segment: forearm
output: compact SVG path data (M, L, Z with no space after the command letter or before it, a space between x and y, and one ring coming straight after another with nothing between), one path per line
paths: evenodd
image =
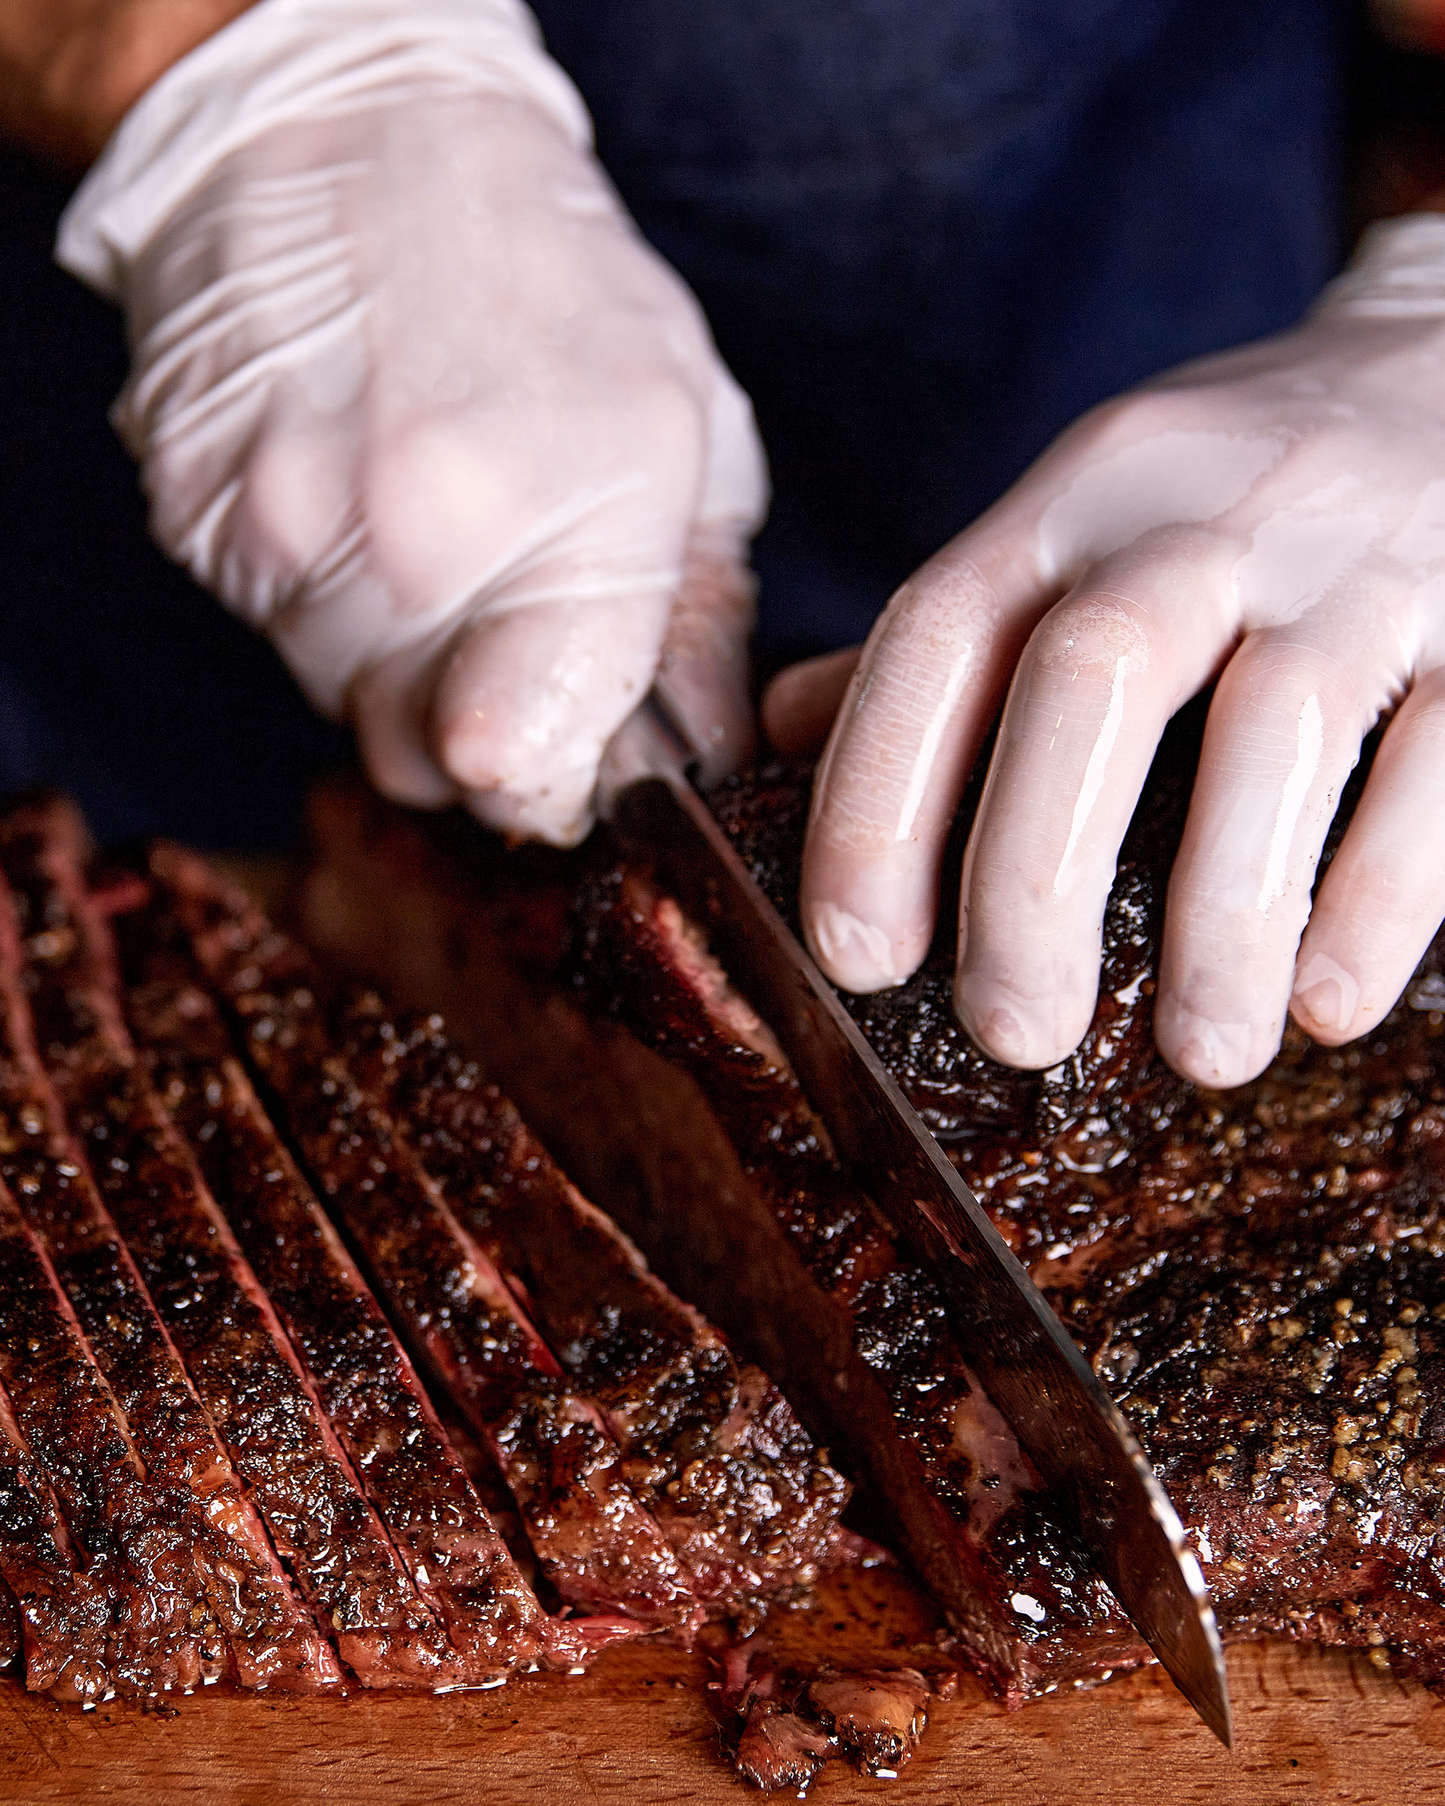
M99 152L128 108L166 69L250 6L254 0L0 0L0 134L71 164L89 163Z

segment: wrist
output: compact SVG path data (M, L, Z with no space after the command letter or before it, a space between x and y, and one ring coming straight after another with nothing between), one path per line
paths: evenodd
M20 0L0 13L0 130L40 151L77 165L93 161L133 103L169 68L253 4L253 0Z

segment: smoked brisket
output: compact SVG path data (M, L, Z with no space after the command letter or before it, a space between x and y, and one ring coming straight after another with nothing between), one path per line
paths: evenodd
M74 1697L92 1700L113 1691L142 1696L219 1677L229 1669L227 1643L206 1601L184 1496L151 1481L51 1267L8 1192L0 1186L0 1379L21 1448L40 1462L63 1516L67 1535L63 1544L43 1507L35 1514L32 1557L53 1571L66 1544L79 1549L86 1575L64 1611L62 1633L75 1636L72 1665L57 1665L53 1646L44 1650L34 1684L55 1687L63 1677Z
M205 1179L301 1358L323 1408L422 1596L440 1617L458 1661L456 1679L475 1686L538 1663L552 1651L551 1625L498 1535L373 1295L264 1111L236 1054L217 1006L198 980L173 914L156 900L117 918L128 1015L148 1070L171 1116L196 1151Z
M350 1071L328 1016L324 976L306 949L273 929L244 898L220 885L200 860L164 846L151 855L151 873L173 899L204 975L243 1027L245 1048L330 1207L336 1212L421 1362L451 1394L492 1451L512 1491L542 1571L568 1606L583 1613L690 1631L702 1611L678 1557L628 1484L622 1454L596 1405L574 1388L488 1257L461 1225L387 1111Z
M680 1556L703 1603L732 1610L807 1586L815 1579L847 1489L799 1425L777 1388L757 1366L738 1362L725 1342L697 1310L684 1304L650 1272L632 1244L570 1184L506 1099L451 1047L438 1016L397 1020L373 992L357 998L346 1013L346 1050L352 1069L382 1095L460 1220L506 1276L573 1381L598 1403L624 1455L626 1476Z
M1103 989L1080 1052L1043 1075L1003 1071L973 1049L948 1008L953 924L946 909L934 954L908 986L848 1004L1126 1408L1193 1535L1228 1638L1278 1634L1356 1644L1434 1681L1445 1668L1445 1584L1435 1551L1445 1528L1445 1173L1445 977L1436 949L1377 1033L1348 1050L1320 1050L1294 1030L1265 1076L1233 1094L1207 1094L1177 1079L1155 1054L1149 1024L1164 887L1187 797L1190 760L1171 744L1158 762L1121 859L1105 926ZM302 913L310 939L416 1008L436 1008L584 1188L615 1214L664 1277L716 1320L889 1503L903 1548L952 1613L967 1654L1013 1696L1144 1660L1141 1647L966 1368L926 1274L892 1247L865 1200L836 1168L784 1061L670 899L602 842L579 854L504 849L458 817L424 825L353 790L323 797L314 816L319 852ZM808 776L780 766L723 788L713 806L777 902L792 907Z
M10 880L30 878L29 909L52 946L28 940L28 995L45 1064L107 1206L117 1222L165 1327L287 1566L354 1675L365 1685L435 1686L467 1678L438 1619L420 1595L362 1491L256 1278L137 1060L121 1018L105 922L81 880L83 829L73 810L55 803L37 810L37 849L24 871L13 841L0 848Z
M210 1605L231 1646L238 1678L248 1687L280 1686L303 1690L335 1684L341 1672L331 1648L294 1590L159 1317L79 1150L71 1140L56 1093L40 1061L22 981L24 965L17 908L24 914L31 965L59 956L68 948L66 921L51 907L51 886L35 861L47 843L43 813L18 808L4 817L0 848L21 889L14 893L0 881L0 1175L45 1249L150 1475L191 1498L187 1533L193 1541Z
M7 1664L20 1656L27 1687L72 1702L92 1702L111 1687L109 1640L112 1608L103 1586L83 1571L48 1478L27 1444L7 1394L0 1387L0 1574L5 1584L10 1617L7 1626Z
M836 1524L849 1490L772 1381L654 1276L632 1243L569 1183L509 1103L454 1051L436 1017L396 1017L376 994L340 983L198 860L171 847L93 868L82 821L67 803L43 797L0 814L0 1663L22 1656L27 1684L82 1701L213 1681L316 1687L350 1674L365 1686L488 1686L527 1666L574 1666L613 1639L661 1629L689 1638L707 1616L750 1628L772 1601L803 1597L823 1566L853 1546ZM495 1461L518 1509L509 1533L563 1609L548 1617L500 1535L397 1334Z

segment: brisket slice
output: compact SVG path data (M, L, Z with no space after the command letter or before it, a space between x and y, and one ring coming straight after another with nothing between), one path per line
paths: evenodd
M675 1553L628 1485L622 1455L598 1408L571 1384L482 1249L459 1223L391 1117L348 1068L326 1014L324 977L308 951L272 929L241 894L219 884L200 859L163 846L151 853L151 873L175 901L201 969L243 1028L245 1048L316 1183L352 1240L412 1349L456 1400L494 1454L515 1497L543 1573L571 1609L691 1632L702 1610Z
M151 1482L48 1261L5 1188L0 1187L0 1376L20 1438L47 1476L84 1565L86 1585L76 1591L66 1622L76 1639L74 1664L67 1672L75 1696L93 1698L111 1689L143 1696L221 1676L228 1668L226 1643L206 1603L186 1526L185 1498Z
M70 1138L56 1095L39 1059L21 983L23 965L12 893L0 882L0 1171L51 1261L151 1476L191 1496L191 1533L205 1580L207 1599L232 1648L238 1681L250 1687L279 1686L305 1690L336 1683L341 1672L333 1652L293 1589L170 1340L84 1162ZM21 868L34 819L28 811L14 811L0 828L13 870ZM58 931L38 921L31 924L39 938Z
M1192 765L1178 742L1163 749L1123 852L1104 927L1104 987L1080 1052L1046 1074L1017 1074L992 1066L966 1041L948 1009L952 924L917 977L896 992L846 1001L1128 1410L1196 1540L1227 1637L1276 1633L1363 1645L1436 1681L1445 1649L1439 1539L1445 1528L1445 1300L1440 1293L1445 1096L1445 976L1437 944L1389 1020L1362 1044L1327 1052L1290 1029L1282 1055L1259 1081L1229 1095L1198 1092L1157 1059L1149 1027L1159 920ZM314 816L322 850L304 905L310 937L418 1006L440 1007L575 1175L620 1216L661 1271L723 1322L804 1403L826 1403L807 1373L812 1347L825 1348L853 1392L853 1356L881 1383L917 1358L924 1416L950 1343L941 1325L930 1348L927 1280L904 1262L876 1277L858 1257L873 1232L824 1168L788 1076L706 973L693 938L641 874L594 857L504 852L458 820L425 825L352 792L323 797ZM978 1663L1016 1691L1120 1666L1127 1627L1090 1606L1067 1535L1021 1480L1040 1579L1003 1598L975 1580L978 1563L1009 1574L1017 1515L968 1526L939 1435L905 1412L898 1385L839 1447L877 1472L894 1435L918 1453L914 1475L884 1481L912 1559L951 1608ZM791 905L806 807L806 774L778 767L724 789L714 807L778 903ZM919 1530L928 1499L947 1507L976 1565L951 1581ZM1009 1471L1018 1456L959 1424L952 1472ZM869 1308L809 1315L799 1300L848 1298ZM733 1245L711 1232L721 1202L734 1216ZM1031 1620L1022 1640L1006 1635L1020 1605ZM587 1017L586 1008L625 1016L629 1030ZM701 1190L711 1207L677 1208Z
M7 1662L21 1655L26 1688L75 1703L95 1700L110 1686L107 1645L112 1612L105 1589L81 1569L50 1483L25 1440L9 1397L0 1387L0 1571L11 1616L6 1628Z
M1143 1658L1142 1646L1043 1494L1040 1480L960 1353L929 1274L896 1249L867 1202L827 1152L827 1139L769 1033L730 985L674 902L634 870L598 879L584 897L578 955L599 1007L614 1008L640 1038L696 1083L737 1156L746 1188L742 1215L704 1227L695 1211L673 1226L650 1212L644 1231L673 1270L685 1275L709 1310L728 1310L817 1422L837 1422L849 1457L889 1505L904 1550L960 1627L975 1661L1003 1690L1030 1690L1103 1666L1120 1668ZM736 1240L751 1250L746 1287L737 1280ZM751 1276L766 1249L772 1276L761 1283ZM805 1309L822 1335L800 1334L797 1320Z
M40 850L28 863L32 918L48 924L45 936L31 936L26 976L39 1045L73 1129L173 1342L302 1593L335 1637L341 1657L365 1686L438 1686L465 1678L438 1619L421 1598L357 1482L253 1273L133 1053L120 1013L106 922L84 891L80 867L84 831L73 809L53 803L40 814ZM7 847L3 852L12 881L20 875Z
M152 902L116 919L131 1027L156 1089L197 1154L205 1179L300 1354L326 1414L423 1596L440 1615L469 1684L482 1684L542 1659L552 1626L499 1538L379 1306L262 1108L236 1056L217 1006L200 985L173 913Z
M574 1382L599 1404L624 1454L626 1475L681 1557L703 1602L734 1613L814 1581L847 1489L799 1425L776 1387L757 1366L738 1362L719 1333L657 1280L632 1244L569 1183L505 1098L450 1046L438 1016L396 1019L373 992L355 998L345 1017L348 1064L407 1126L419 1154L455 1213L505 1276Z

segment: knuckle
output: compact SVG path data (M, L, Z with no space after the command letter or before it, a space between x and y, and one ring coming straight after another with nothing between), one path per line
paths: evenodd
M1286 629L1263 628L1251 634L1232 663L1240 668L1232 674L1256 704L1292 709L1315 699L1325 722L1345 720L1358 714L1362 698L1361 671L1348 648L1331 648Z
M1102 456L1143 439L1151 438L1166 430L1188 429L1193 413L1185 397L1153 390L1138 390L1111 398L1086 412L1068 434L1076 449L1088 456Z
M1046 615L1033 635L1033 654L1042 670L1071 672L1082 666L1113 670L1124 660L1132 670L1143 670L1149 664L1153 647L1151 611L1125 594L1111 591L1094 590L1065 599Z

